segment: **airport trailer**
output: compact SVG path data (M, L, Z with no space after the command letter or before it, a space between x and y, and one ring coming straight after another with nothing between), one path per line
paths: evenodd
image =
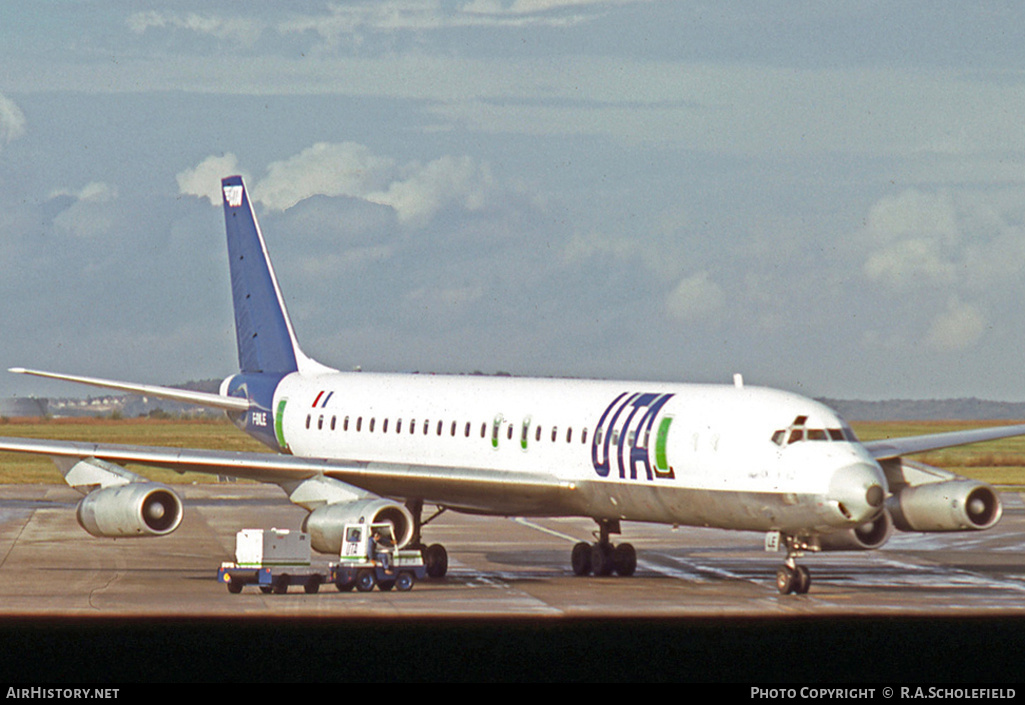
M345 525L339 561L329 564L326 571L310 567L309 534L284 531L241 530L236 538L236 563L222 563L218 573L218 580L226 584L228 591L234 594L240 593L245 585L256 585L265 593L284 594L291 585L301 585L308 594L317 593L322 584L333 583L339 591L357 590L365 593L374 589L407 591L427 574L420 550L398 550L392 544L390 524L357 523Z

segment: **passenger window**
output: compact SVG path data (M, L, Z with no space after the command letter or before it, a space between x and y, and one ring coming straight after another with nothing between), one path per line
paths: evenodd
M566 442L569 443L572 441L572 428L568 426L567 431L566 438Z
M539 442L542 434L542 429L540 425L536 426L535 440Z
M553 425L551 435L551 442L555 442L557 438L557 427Z
M507 438L508 440L512 440L513 436L513 424L510 422L508 426L507 434Z
M334 431L336 427L336 416L332 416L330 426L330 431Z
M582 430L581 441L582 445L587 443L587 436L588 432L586 427Z
M309 429L311 424L311 415L307 414L306 421L305 425L306 429Z
M425 419L423 427L423 435L428 435L429 429L429 421Z
M348 431L349 423L349 417L345 416L343 420L343 431Z
M361 416L357 418L356 425L356 431L359 432L361 431L362 421L362 416Z
M451 423L450 436L455 437L456 433L457 424L456 420Z
M376 417L372 417L369 424L369 432L373 433L375 425Z
M402 420L401 418L397 420L396 425L395 431L396 435L401 433L402 425Z
M481 426L481 430L480 434L482 439L486 438L486 426L487 426L486 422L482 422Z
M387 433L388 427L389 419L386 418L383 422L382 427L382 433Z
M318 430L322 430L324 418L321 414L318 419L318 423L317 426Z
M466 422L465 426L464 435L467 438L469 438L471 430L471 424L470 422Z
M602 443L603 434L603 430L600 426L596 431L594 438L594 444L599 447Z
M437 423L436 435L441 437L442 433L443 425L443 421L439 420Z

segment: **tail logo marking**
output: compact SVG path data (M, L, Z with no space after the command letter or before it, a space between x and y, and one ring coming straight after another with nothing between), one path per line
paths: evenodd
M230 207L238 207L242 204L244 188L242 185L232 185L230 186L224 186L223 191L225 200Z

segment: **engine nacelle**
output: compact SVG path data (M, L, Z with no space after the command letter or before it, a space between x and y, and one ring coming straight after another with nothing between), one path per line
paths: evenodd
M405 507L390 500L378 499L336 503L323 506L310 513L303 522L302 530L310 534L312 548L318 552L336 555L340 553L345 524L364 522L377 523L387 522L392 525L396 546L401 548L410 542L413 535L414 521L412 516Z
M182 503L176 494L167 487L158 483L147 482L143 483L132 483L95 490L79 502L77 509L77 518L80 525L91 535L99 537L125 537L158 536L169 534L179 526L183 515Z
M996 492L990 485L970 480L953 480L905 487L887 500L887 510L891 513L895 526L902 531L934 532L945 531L984 530L994 526L1002 515L1002 505Z
M874 519L853 529L820 536L820 546L823 551L871 550L878 549L887 542L893 531L893 522L888 512L884 510Z

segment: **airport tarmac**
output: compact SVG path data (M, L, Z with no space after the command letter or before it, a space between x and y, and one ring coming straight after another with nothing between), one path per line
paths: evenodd
M176 486L185 503L185 518L176 532L168 537L112 540L90 537L77 524L74 510L80 495L67 487L52 485L0 486L0 617L222 617L315 616L411 618L569 618L760 617L1025 615L1025 507L1019 494L1004 493L1004 519L991 531L941 534L896 534L881 551L811 554L801 560L811 571L813 583L808 596L778 595L773 581L784 554L763 552L761 534L625 523L622 540L635 544L639 567L634 577L574 577L568 563L573 543L590 539L595 523L581 519L522 519L443 514L425 529L426 541L443 543L449 551L449 574L444 580L422 580L409 592L340 593L328 586L312 596L295 587L286 595L263 594L252 586L233 596L215 578L220 562L233 560L235 533L242 528L298 528L304 514L275 487L247 484Z
M634 577L573 577L568 563L573 543L591 538L591 520L492 518L445 513L428 526L424 537L447 546L451 566L446 579L421 581L409 592L339 592L328 586L312 596L296 588L284 595L264 594L251 586L235 596L215 579L219 564L233 559L235 533L242 528L297 528L304 514L274 486L245 484L176 486L185 503L185 518L175 534L157 539L94 539L74 519L79 494L60 485L0 485L0 681L11 683L102 682L400 681L680 681L815 682L864 681L900 683L1021 680L1018 656L1025 637L1025 509L1018 494L1004 494L1004 518L992 531L962 534L896 535L884 550L807 556L814 583L808 596L779 596L773 578L783 555L763 553L761 534L625 523L623 537L639 551L638 571Z

